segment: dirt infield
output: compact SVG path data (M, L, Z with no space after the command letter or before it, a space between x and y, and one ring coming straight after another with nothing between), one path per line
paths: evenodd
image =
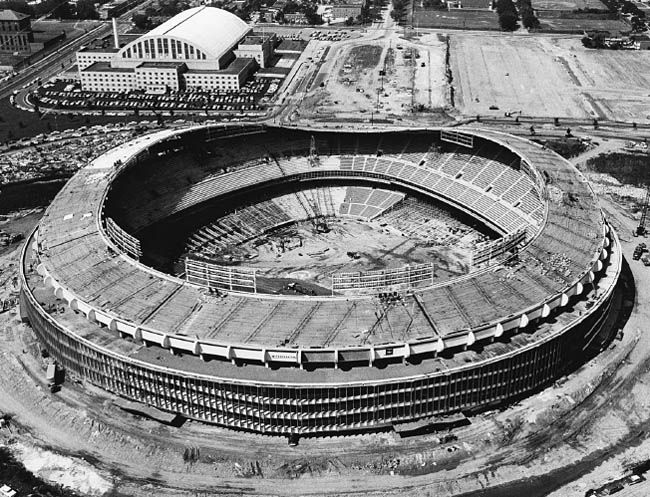
M449 268L457 268L465 266L470 257L472 242L478 239L478 234L467 225L459 235L450 233L442 220L439 225L440 233L454 241L434 247L427 243L406 237L398 230L372 222L348 219L329 219L330 232L326 233L314 233L309 222L303 222L267 235L266 239L288 239L287 250L280 253L273 249L270 241L261 245L257 240L248 243L241 249L256 256L246 261L246 266L258 269L262 275L272 277L283 276L320 284L329 287L331 274L335 272L363 271L401 267L407 264L435 262L437 270L437 281L457 275L457 271L450 271ZM347 254L355 254L354 258Z
M521 111L525 116L591 118L643 122L650 113L650 51L614 51L585 49L578 38L532 38L517 36L484 37L467 34L452 34L451 39L451 54L450 61L455 91L455 106L462 114L503 116L505 112Z

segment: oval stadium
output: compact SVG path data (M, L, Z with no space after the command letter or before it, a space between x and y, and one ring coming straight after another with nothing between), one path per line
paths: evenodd
M507 404L546 387L599 352L611 337L622 258L616 234L609 226L587 181L569 162L537 143L495 131L465 128L442 128L357 132L244 125L165 129L140 137L98 157L77 173L57 195L22 252L21 314L31 325L43 346L72 377L91 383L129 401L187 418L265 434L310 435L381 430L416 431Z

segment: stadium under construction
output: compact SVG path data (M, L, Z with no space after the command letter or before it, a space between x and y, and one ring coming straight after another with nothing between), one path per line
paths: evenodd
M387 132L351 132L256 126L199 126L147 134L104 154L79 171L56 197L22 251L21 315L30 323L44 347L68 373L126 399L184 417L264 434L309 435L376 430L416 431L463 415L504 405L549 385L599 351L611 337L622 256L615 231L610 228L587 181L568 161L536 143L496 131L442 128ZM305 231L326 245L356 225L407 248L394 257L358 236L346 238L340 246L355 246L337 260L328 247L308 252ZM282 265L285 257L303 261L300 272ZM432 227L438 212L454 229Z

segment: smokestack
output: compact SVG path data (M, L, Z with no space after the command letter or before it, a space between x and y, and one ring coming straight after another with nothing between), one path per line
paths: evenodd
M119 38L117 26L117 20L114 16L112 19L113 31L113 33L115 49L119 49L120 47L119 42Z

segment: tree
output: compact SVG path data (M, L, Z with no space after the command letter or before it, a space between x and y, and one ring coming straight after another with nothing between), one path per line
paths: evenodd
M504 11L499 17L499 22L502 29L506 31L513 31L517 29L517 24L518 18L516 12L508 11Z
M97 11L95 8L95 4L93 0L78 0L77 5L77 18L82 19L100 19Z
M29 15L34 15L34 9L25 2L18 0L7 0L9 1L0 2L0 9L6 9L11 10Z
M517 27L518 14L515 6L512 0L497 0L496 6L496 10L499 18L499 22L502 29L508 31L514 31Z
M131 19L134 24L137 28L145 30L149 28L151 24L151 18L145 14L139 13L135 13Z
M67 0L46 0L34 6L34 14L37 16L41 16L51 14L52 18L65 19L70 19L74 18L72 7Z
M523 26L527 29L533 29L538 28L540 24L532 9L524 9L521 14L522 22Z

